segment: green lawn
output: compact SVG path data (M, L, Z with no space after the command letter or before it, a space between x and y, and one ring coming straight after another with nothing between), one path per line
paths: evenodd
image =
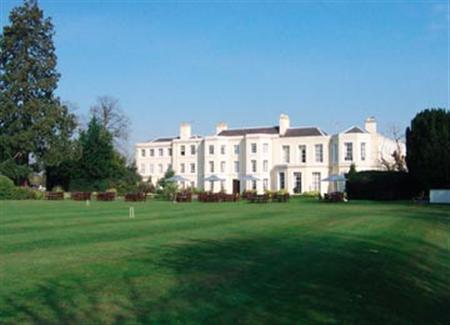
M343 323L450 324L450 270L449 237L450 208L443 206L419 206L406 203L353 202L346 204L329 204L303 199L295 199L287 204L252 205L244 202L219 204L209 203L176 204L158 201L132 204L122 202L92 202L90 206L80 202L16 201L0 202L1 231L0 260L0 323L102 323L106 324L117 323L254 323ZM135 207L136 218L128 218L128 208L131 204Z

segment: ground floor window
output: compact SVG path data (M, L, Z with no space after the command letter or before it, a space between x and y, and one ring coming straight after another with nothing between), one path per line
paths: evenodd
M268 190L268 179L266 178L264 179L263 180L263 190L266 191Z
M256 192L257 186L256 180L253 180L252 183L252 190L255 190Z
M223 181L220 181L221 191L224 191L225 189L225 181L221 180Z
M294 178L294 185L293 192L296 193L301 193L302 191L302 185L301 174L300 172L296 172L293 174Z
M284 190L285 188L285 174L284 172L280 172L279 175L279 188L280 190Z
M313 191L319 191L320 193L321 187L321 174L319 172L315 172L313 173L312 174L312 183Z

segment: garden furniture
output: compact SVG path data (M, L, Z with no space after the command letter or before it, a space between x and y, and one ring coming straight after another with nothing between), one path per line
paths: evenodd
M116 197L116 193L114 192L98 192L96 197L97 199L97 201L114 201Z
M71 195L72 200L79 201L83 201L90 200L91 198L91 192L72 192Z
M130 202L145 201L146 199L146 194L142 192L138 192L140 193L127 193L125 196L125 200L126 202Z
M62 192L47 192L46 195L47 200L63 200L64 198L64 193Z

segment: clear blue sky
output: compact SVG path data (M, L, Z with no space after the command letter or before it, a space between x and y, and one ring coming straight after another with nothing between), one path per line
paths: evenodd
M276 125L280 112L289 114L293 125L318 125L330 133L362 122L365 117L373 115L377 117L380 127L385 130L392 125L405 127L416 112L427 107L449 107L448 54L448 1L327 1L253 2L161 1L40 1L40 5L53 20L56 32L56 43L61 79L58 91L60 97L77 105L84 115L99 95L111 95L118 98L133 124L131 142L147 140L155 136L177 135L179 122L192 122L195 134L211 134L217 122L226 121L230 127ZM21 1L0 0L2 25L6 24L8 12Z

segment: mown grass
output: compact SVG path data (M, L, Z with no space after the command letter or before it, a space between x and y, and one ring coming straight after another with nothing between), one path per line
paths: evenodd
M176 204L158 201L131 204L123 202L92 202L90 206L80 202L0 201L1 232L0 261L0 323L84 324L163 323L342 323L449 324L450 290L449 222L450 208L443 206L420 206L404 203L353 202L346 204L327 204L309 200L295 199L287 204L252 205L244 202L216 204ZM133 205L137 216L133 219L128 218L128 207Z

